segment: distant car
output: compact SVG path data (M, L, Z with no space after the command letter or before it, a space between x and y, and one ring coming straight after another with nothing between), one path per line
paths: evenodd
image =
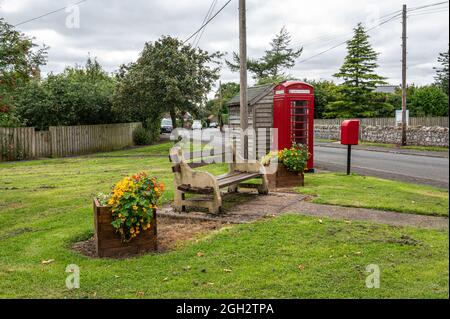
M210 128L217 128L219 126L217 122L211 122L209 125Z
M202 128L202 124L200 120L194 120L192 125L192 129L195 130L201 130Z
M162 119L161 122L161 133L171 133L173 129L172 120L170 119Z

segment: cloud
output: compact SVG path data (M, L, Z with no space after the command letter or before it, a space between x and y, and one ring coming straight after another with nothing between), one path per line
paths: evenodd
M22 25L17 28L35 38L38 43L50 45L49 62L43 69L44 73L62 71L66 66L84 63L88 54L97 57L102 65L110 72L117 70L120 65L135 60L146 41L155 41L162 35L172 35L184 40L199 27L212 0L135 0L131 1L111 0L90 0L80 5L80 28L67 28L66 21L69 13L62 11ZM348 39L356 23L361 22L374 26L381 16L400 10L405 1L409 7L424 5L422 0L385 0L373 1L329 0L307 1L289 0L277 1L247 0L248 34L248 52L250 57L258 57L262 55L272 37L285 25L290 32L295 46L305 46L301 61ZM448 12L410 17L408 21L408 81L422 84L432 82L438 54L448 48L449 27ZM370 41L380 55L378 72L395 85L401 82L401 26L398 19L371 31ZM206 29L199 43L200 47L209 51L221 51L230 53L238 50L238 1L234 0ZM0 15L10 23L15 24L76 2L76 0L53 1L47 0L0 0ZM330 79L339 68L346 54L345 45L296 66L288 72L297 78ZM238 81L238 74L231 72L224 66L222 73L222 81ZM224 4L226 0L218 0L216 10Z

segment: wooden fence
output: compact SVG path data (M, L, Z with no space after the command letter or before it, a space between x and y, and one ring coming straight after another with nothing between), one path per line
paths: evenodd
M61 157L73 155L85 154L100 151L109 151L119 149L133 145L133 133L135 129L143 125L140 123L124 123L120 124L92 125L50 127L48 131L35 131L34 127L16 128L0 128L0 161L6 161L26 159L33 159L43 157Z
M449 117L411 117L409 120L409 126L428 126L430 127L434 126L449 127ZM363 118L359 119L362 126L396 126L395 118ZM316 119L315 122L316 125L340 125L344 119Z

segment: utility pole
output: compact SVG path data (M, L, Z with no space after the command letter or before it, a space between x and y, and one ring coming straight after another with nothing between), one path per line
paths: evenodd
M247 52L246 29L246 0L239 0L239 27L240 67L240 125L243 132L247 131L248 125L248 111L247 88ZM243 154L244 159L248 159L248 137L245 133L241 133L241 146L243 149L243 153L241 149L241 154Z
M222 113L223 103L222 92L222 88L221 81L219 81L219 105L218 120L219 128L222 133L223 131L223 126L224 126Z
M407 75L407 8L406 4L403 5L402 22L402 144L404 147L407 143L406 128L407 123L406 116L406 109L407 87L406 79Z

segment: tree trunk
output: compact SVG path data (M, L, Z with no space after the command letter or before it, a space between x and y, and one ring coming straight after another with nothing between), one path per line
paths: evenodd
M177 120L175 110L171 109L170 112L171 119L172 121L172 125L173 129L176 129L177 127Z

